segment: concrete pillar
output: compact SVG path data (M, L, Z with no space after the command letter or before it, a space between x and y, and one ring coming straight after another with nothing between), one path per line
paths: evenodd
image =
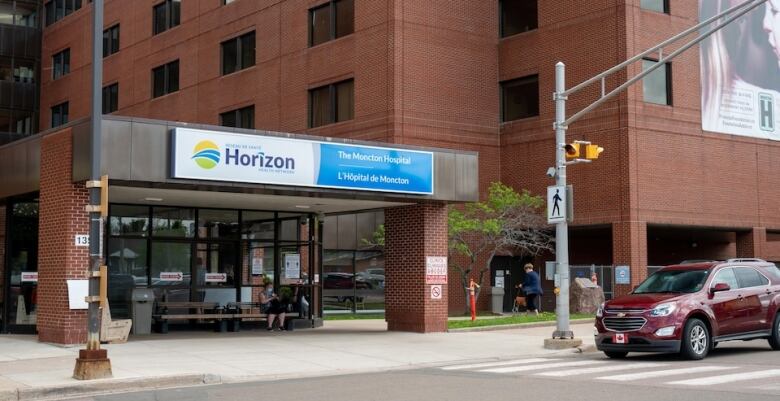
M44 136L41 141L41 155L39 219L38 309L37 326L40 341L62 344L77 344L86 342L86 310L69 310L67 279L86 279L89 260L88 247L75 247L73 237L77 234L89 234L88 215L83 208L88 204L88 192L83 183L74 184L72 178L72 134L70 128L61 132Z
M762 227L753 227L750 231L736 232L736 257L741 258L757 258L766 259L766 249L767 235L766 228Z
M630 267L631 285L620 285L614 284L613 293L615 297L627 294L637 285L641 283L647 276L648 255L647 254L647 226L645 222L630 221L626 222L617 222L612 224L613 266L627 265Z
M426 284L426 256L447 256L447 205L434 203L394 208L385 210L385 288L386 318L390 331L432 332L444 332L447 328L448 306L448 292L447 285L443 285L441 299L431 299L431 286Z

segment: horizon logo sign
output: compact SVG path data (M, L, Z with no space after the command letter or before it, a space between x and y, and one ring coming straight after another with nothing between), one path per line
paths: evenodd
M417 194L428 195L433 194L433 153L380 147L339 144L334 143L191 129L176 127L172 133L172 178L177 178L317 187Z

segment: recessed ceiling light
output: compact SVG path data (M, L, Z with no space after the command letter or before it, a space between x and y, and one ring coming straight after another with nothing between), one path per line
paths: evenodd
M303 209L309 209L312 207L308 205L295 205L296 208Z
M148 197L144 198L145 201L156 202L160 202L164 200L162 198L152 197Z

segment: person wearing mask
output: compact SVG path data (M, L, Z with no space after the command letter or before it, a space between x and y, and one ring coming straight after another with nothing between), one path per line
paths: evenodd
M267 330L272 331L275 320L278 318L279 322L278 326L278 330L282 331L286 330L284 325L286 313L286 307L282 303L280 297L273 291L273 283L267 283L264 291L260 293L260 300L262 311L267 314L268 325Z

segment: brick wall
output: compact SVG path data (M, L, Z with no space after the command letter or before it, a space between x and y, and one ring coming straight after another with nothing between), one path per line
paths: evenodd
M74 234L85 234L89 232L88 215L83 209L88 203L88 191L82 183L72 184L72 136L70 128L60 132L43 137L41 144L40 198L39 209L39 236L38 329L40 341L64 344L78 344L86 341L86 310L69 310L66 279L86 279L89 260L88 247L74 247Z
M430 298L430 285L425 285L426 273L426 256L447 256L447 206L442 204L422 204L385 210L386 238L385 263L385 288L386 318L389 330L397 331L428 332L442 332L447 330L448 302L448 294L447 287L459 285L449 276L449 285L443 285L442 299L436 300Z
M6 266L6 234L7 224L6 220L7 216L7 205L0 205L0 314L7 306L5 304L5 290L6 286L5 277L5 273L8 266Z

